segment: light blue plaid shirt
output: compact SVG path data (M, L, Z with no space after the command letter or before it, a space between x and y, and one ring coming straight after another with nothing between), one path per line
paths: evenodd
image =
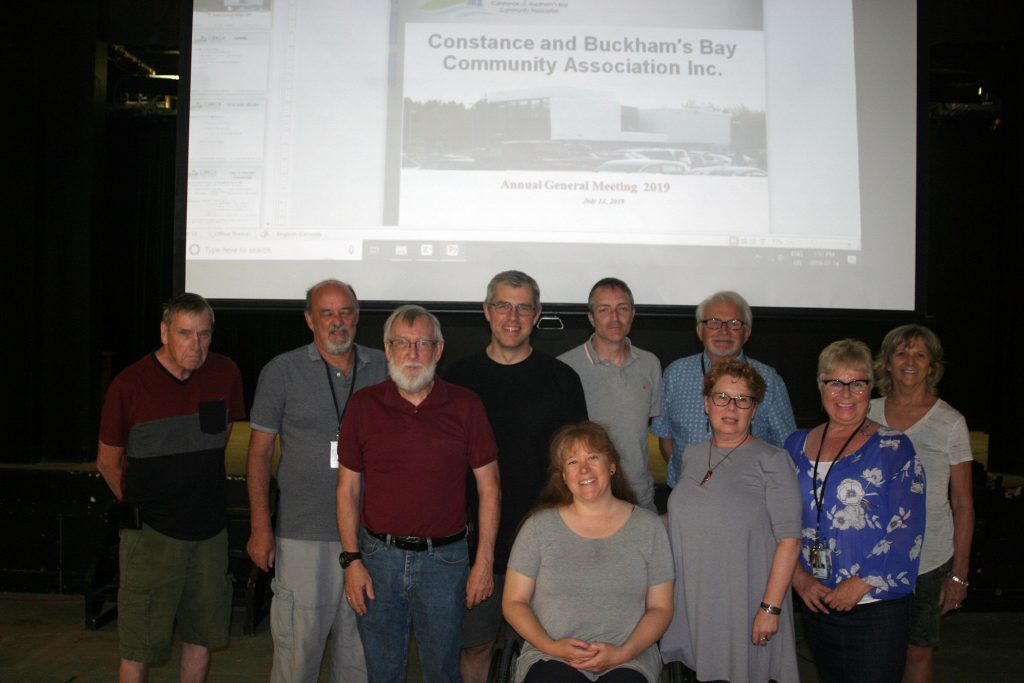
M682 455L687 445L706 441L712 437L704 407L702 394L704 369L711 369L711 360L703 352L676 360L665 369L662 387L662 405L660 414L652 423L651 432L658 437L672 439L674 444L667 470L668 487L675 487L681 468ZM752 429L755 437L781 448L787 437L796 430L795 420L785 384L780 375L770 366L748 357L741 352L739 359L752 365L768 384L764 401L758 406Z

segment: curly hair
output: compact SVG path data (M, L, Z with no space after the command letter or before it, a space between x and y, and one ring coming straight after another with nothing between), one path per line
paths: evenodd
M731 377L745 381L750 391L759 405L763 401L767 390L767 383L754 367L744 362L734 358L727 358L716 364L704 375L703 396L709 396L715 384L723 377Z

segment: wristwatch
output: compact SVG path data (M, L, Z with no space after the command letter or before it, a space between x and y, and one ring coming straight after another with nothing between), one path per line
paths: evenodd
M363 559L360 551L354 552L341 552L339 556L339 563L343 569L348 568L352 562Z

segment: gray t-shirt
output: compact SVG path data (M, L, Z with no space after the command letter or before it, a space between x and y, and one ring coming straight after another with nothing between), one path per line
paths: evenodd
M348 377L322 359L313 343L279 355L265 366L260 375L250 418L251 430L280 435L281 457L277 477L280 494L276 534L281 537L300 540L335 541L339 539L336 512L337 469L331 464L331 442L337 441L339 428L338 412L343 412L351 392L383 381L387 375L385 355L380 351L356 345L355 386L353 391L351 372Z
M625 642L645 613L647 589L674 579L674 570L667 533L659 517L647 510L637 507L622 528L608 538L592 539L579 536L566 526L556 508L540 510L527 519L514 542L508 567L536 582L530 605L548 635L554 639L573 637L589 642L603 642L619 645ZM622 665L640 672L652 683L659 681L661 660L656 643L636 658ZM532 664L549 657L526 642L517 661L516 680L521 682ZM581 671L589 680L597 680L597 675Z
M581 378L590 419L601 424L607 429L620 456L623 471L641 506L654 511L654 481L650 472L648 456L648 421L659 414L662 400L661 391L662 372L660 363L655 355L630 345L630 358L622 368L600 359L590 341L561 355L559 359L574 369Z

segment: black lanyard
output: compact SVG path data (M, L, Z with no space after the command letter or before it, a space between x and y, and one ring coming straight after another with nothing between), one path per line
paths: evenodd
M823 480L821 490L820 499L817 490L817 474L821 451L827 436L829 423L826 423L816 456L812 478L813 495L817 510L816 533L816 539L820 540L820 521L821 511L823 506L828 478L841 458L843 453L852 441L854 437L863 427L867 420L866 416L857 428L850 435L837 454Z
M339 427L347 409L348 401L351 398L356 382L358 363L358 354L354 352L353 355L351 382L344 409L339 409L338 403L333 384L333 379L331 375L331 367L321 355L321 358L324 363L325 370Z

